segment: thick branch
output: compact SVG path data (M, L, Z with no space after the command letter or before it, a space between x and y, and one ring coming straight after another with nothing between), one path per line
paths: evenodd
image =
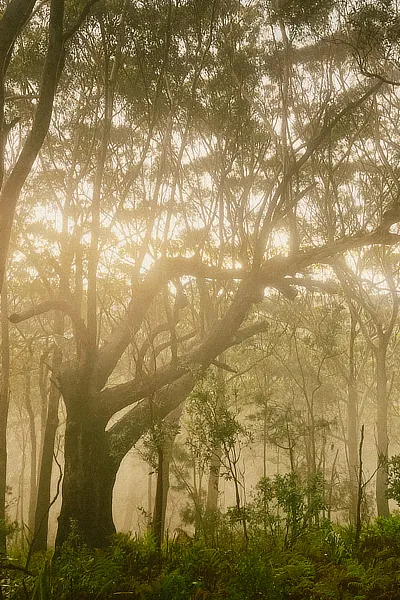
M193 389L198 379L198 375L192 373L188 373L177 381L163 389L153 398L147 398L134 407L127 413L114 425L110 429L108 433L112 458L118 465L127 453L138 441L144 433L151 425L154 419L160 420L164 418L172 411L184 401Z
M41 315L53 310L60 311L64 313L70 317L76 332L78 335L81 342L85 345L87 344L87 330L85 325L78 312L74 306L63 300L57 299L52 299L41 303L31 308L20 313L14 313L9 316L9 321L13 323L19 323L29 319L35 316Z
M332 243L298 252L297 254L286 257L282 257L278 256L266 261L260 270L259 282L266 286L274 287L284 277L294 275L302 272L307 268L315 264L330 264L333 258L338 255L354 249L372 245L395 245L400 243L400 235L393 234L389 232L378 229L369 233L360 233L342 238Z
M336 294L340 293L341 289L337 283L333 281L322 281L309 278L297 277L287 277L283 280L288 283L286 284L291 286L302 287L308 290L317 290L329 294Z
M99 350L97 360L95 372L95 384L98 389L103 388L129 343L142 324L148 308L156 295L168 281L184 276L184 275L212 279L223 279L227 280L240 279L246 276L246 270L223 270L205 265L197 258L189 258L177 257L175 258L163 258L153 266L145 278L135 289L126 316L108 339L106 344Z
M16 38L19 34L29 18L35 4L36 0L13 0L7 4L6 8L0 22L0 70L4 73L4 64L8 61L8 57Z
M299 273L314 264L330 263L334 256L355 248L376 244L385 244L389 245L399 243L400 237L385 231L377 230L371 233L359 234L340 239L333 243L303 251L288 257L275 257L265 262L259 272L249 273L241 270L235 271L236 279L243 278L239 285L234 300L222 319L218 321L200 346L190 352L178 361L178 367L173 371L186 370L182 365L188 364L207 365L231 345L236 333L247 316L253 303L263 298L259 291L266 287L279 287L285 277ZM96 369L98 390L105 386L109 376L129 342L133 333L137 331L142 322L150 303L164 282L183 275L203 275L209 269L196 259L174 258L161 260L138 288L132 300L126 317L100 352L98 363ZM138 389L129 384L123 384L121 402L118 410L130 404L129 398L134 389L132 403L160 388L153 378L152 387L137 394ZM163 386L172 381L164 381L162 376ZM218 269L218 273L222 277L222 271Z
M140 402L129 411L116 423L109 430L110 445L114 460L118 464L129 450L134 446L151 424L153 419L163 419L182 402L186 399L206 369L190 370L176 381L160 390L156 393ZM235 345L259 333L267 331L269 327L268 322L262 321L237 331L234 341L229 345Z
M109 418L118 411L147 397L152 397L162 388L178 380L186 374L191 373L197 376L210 366L213 361L228 348L261 331L265 331L267 326L264 322L239 330L241 324L245 318L252 303L251 282L247 281L241 284L240 289L224 318L216 322L215 326L209 336L198 345L179 358L177 364L170 364L160 368L156 372L143 377L137 377L133 380L116 386L107 388L100 393L101 411Z

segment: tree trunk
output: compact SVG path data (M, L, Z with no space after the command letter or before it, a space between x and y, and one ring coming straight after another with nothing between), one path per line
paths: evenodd
M361 430L359 449L358 471L357 484L357 499L356 510L355 533L355 545L357 549L359 541L361 531L362 523L362 517L361 513L363 497L364 493L363 474L363 462L362 458L364 438L364 425L362 425Z
M215 514L218 509L219 484L220 476L221 460L222 452L220 447L214 450L215 451L211 459L209 467L210 469L208 480L207 489L206 512L210 514Z
M210 538L210 542L214 547L217 543L216 535L217 531L218 511L219 487L222 451L220 445L214 452L211 458L209 466L209 473L207 485L206 511L206 518L204 522L205 534L207 539Z
M28 414L29 422L29 435L31 451L30 456L30 488L29 497L28 520L29 539L32 538L34 530L34 522L37 491L37 440L35 418L31 400L31 380L30 365L29 363L25 376L25 406Z
M164 468L165 464L164 457L164 450L160 447L158 450L158 460L157 479L155 500L152 523L152 532L156 541L157 547L160 551L164 532L164 521L165 513L164 498L167 494L164 494Z
M387 488L388 484L387 479L388 441L388 403L387 384L386 357L387 343L383 336L379 334L378 339L378 347L376 353L376 375L377 397L377 462L376 485L376 500L378 516L388 517L390 513L387 495Z
M219 445L215 449L214 447L209 466L209 473L207 490L206 509L206 519L207 533L211 538L213 544L217 543L215 538L217 523L218 502L219 490L219 485L221 466L222 450L221 445ZM218 403L225 403L225 383L223 369L217 369L217 380L219 388L218 395ZM222 354L219 359L224 360L224 356Z
M7 474L7 426L9 403L9 382L10 360L9 337L7 290L4 284L1 296L1 369L0 392L0 555L6 553L6 541L5 528L6 512Z
M355 368L355 360L354 349L356 333L356 320L352 312L351 315L351 321L349 347L349 372L348 385L347 408L347 437L348 463L350 494L349 518L351 524L355 525L357 516L358 478L358 462L357 447L358 441L357 418L357 394Z
M50 504L52 472L54 448L55 438L58 426L58 410L60 393L56 386L52 383L50 389L46 425L44 435L39 477L35 515L34 536L32 543L34 552L47 549L48 527L48 519ZM61 351L56 347L53 359L53 368L56 362L56 355L59 354L61 360Z
M65 468L63 484L63 501L55 546L60 547L66 540L71 532L77 532L83 542L92 547L105 547L110 541L110 537L115 531L112 515L112 493L119 464L115 463L110 455L110 450L104 421L85 414L85 409L80 412L76 410L73 415L68 414L65 438Z
M173 451L175 441L178 430L174 431L167 431L167 435L162 448L158 449L158 463L157 482L153 518L153 531L160 548L165 532L165 526L166 512L170 482L169 478L170 474L170 467ZM183 402L166 417L164 421L167 428L170 427L178 423L182 414L184 406Z
M64 36L63 32L64 0L52 0L50 4L50 14L48 40L46 58L42 76L41 89L32 126L21 152L10 174L2 187L0 198L0 290L3 283L15 210L21 190L39 152L49 128L57 85L62 68L62 61L64 53ZM29 16L34 3L25 1L26 6L20 12L20 23L24 24ZM17 6L17 1L9 2L9 7ZM11 51L14 40L11 40L7 53Z

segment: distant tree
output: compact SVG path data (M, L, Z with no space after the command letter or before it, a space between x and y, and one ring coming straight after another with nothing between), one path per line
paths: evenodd
M396 323L400 305L397 290L397 269L389 253L382 250L377 256L380 273L375 275L370 283L370 288L374 288L374 278L383 276L388 285L389 293L384 296L370 289L370 293L366 296L361 280L363 270L368 267L373 270L367 253L366 264L361 264L358 277L344 264L340 265L341 279L345 295L355 303L350 305L353 311L353 318L357 319L363 335L369 346L374 357L375 363L376 409L377 470L376 481L376 502L379 516L389 516L389 509L387 491L387 470L389 439L388 430L389 400L387 355Z
M216 453L218 460L218 468L217 475L233 482L235 497L235 519L242 524L244 539L248 541L247 525L242 490L243 484L240 469L240 461L243 448L250 440L250 431L245 429L230 406L232 400L227 393L222 395L216 381L206 379L191 395L188 401L188 409L191 415L191 424L188 434L188 443L196 457L205 461L210 470L214 467L212 459Z

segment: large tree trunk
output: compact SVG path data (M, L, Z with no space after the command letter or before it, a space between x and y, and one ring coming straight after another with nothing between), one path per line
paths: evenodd
M376 487L376 500L378 515L386 517L390 515L387 493L388 482L387 481L388 439L388 400L387 385L386 356L387 344L382 335L378 335L378 346L376 354L376 374L377 396L377 460Z
M60 547L66 540L71 532L76 531L83 542L92 547L105 547L110 541L110 536L116 532L112 516L112 495L118 466L110 456L110 450L104 421L87 414L82 409L80 415L78 410L68 416L65 437L65 467L63 485L63 500L55 546Z
M145 398L139 402L105 433L105 427L110 417L108 413L103 419L94 417L103 409L107 412L108 403L112 404L115 395L118 400L121 385L99 393L99 398L88 401L84 400L86 394L68 393L82 376L81 367L75 370L67 368L59 377L58 382L63 392L67 408L67 421L65 441L65 471L63 485L63 499L56 542L58 548L65 541L71 529L71 520L76 523L84 541L93 547L106 545L115 528L112 518L112 498L113 488L120 463L126 454L149 428L154 419L162 420L181 404L192 390L201 372L192 370L170 384L163 387L157 394L157 402ZM226 334L227 339L215 335L219 344L229 346L230 335ZM214 352L214 345L210 344L211 348L208 352L213 357L221 353L220 349ZM81 390L85 387L82 382L78 386ZM235 340L242 339L238 333Z
M88 407L89 403L67 395L67 420L65 438L65 468L62 492L63 499L55 546L60 547L66 540L71 530L71 525L77 529L83 541L92 547L102 547L108 545L111 535L116 532L112 516L112 505L113 489L120 463L126 454L149 428L153 418L163 419L175 409L179 410L183 400L193 388L196 378L191 372L158 394L159 404L146 399L130 411L130 431L127 422L122 419L106 433L105 429L108 419L96 418ZM90 406L96 406L94 399Z

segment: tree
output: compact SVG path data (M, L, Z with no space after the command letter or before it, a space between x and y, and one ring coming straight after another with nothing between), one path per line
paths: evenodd
M349 269L341 267L345 279L341 278L346 295L357 303L358 309L351 305L354 312L354 317L358 320L362 332L373 354L375 362L377 418L376 424L377 442L377 460L376 499L379 516L389 516L389 511L387 489L387 471L389 439L388 434L388 412L389 400L387 362L387 355L389 346L395 326L399 309L399 302L394 274L390 262L390 255L383 253L379 256L380 266L389 287L391 307L387 302L383 302L381 298L370 293L367 299L364 295L360 283L351 273ZM368 321L368 327L362 316L361 311L367 315ZM371 336L371 326L373 332Z
M7 73L11 65L13 56L18 48L17 40L31 20L36 0L13 0L7 4L0 22L0 63L1 67L0 94L0 131L1 145L0 168L0 231L1 235L0 254L0 289L4 279L11 232L16 206L23 186L43 143L50 124L54 99L62 69L67 43L79 28L88 13L93 1L85 5L69 29L64 30L64 0L54 0L50 3L47 50L43 68L41 82L39 86L37 106L31 127L17 159L13 165L6 165L5 151L8 136L16 121L7 122L5 108L6 101L10 102L13 97L7 97Z
M10 139L13 135L13 130L20 120L14 108L7 108L24 98L17 86L12 90L13 82L9 74L13 67L13 60L21 48L21 37L35 19L33 15L36 0L10 0L3 9L0 21L0 210L0 291L4 282L12 228L16 207L24 184L34 164L49 128L55 96L64 61L66 46L83 22L96 0L91 0L78 11L67 29L64 28L64 18L72 15L64 15L64 0L54 0L50 2L48 17L48 33L43 27L42 38L47 39L47 49L43 63L41 81L32 97L37 100L35 113L18 156L13 162L9 161L12 154L7 152ZM2 331L3 341L2 388L0 400L1 406L1 436L2 442L1 459L0 488L1 520L4 516L6 480L6 430L8 406L8 377L9 367L6 326L3 320ZM1 547L4 551L4 538L2 534ZM3 309L7 306L4 299Z

